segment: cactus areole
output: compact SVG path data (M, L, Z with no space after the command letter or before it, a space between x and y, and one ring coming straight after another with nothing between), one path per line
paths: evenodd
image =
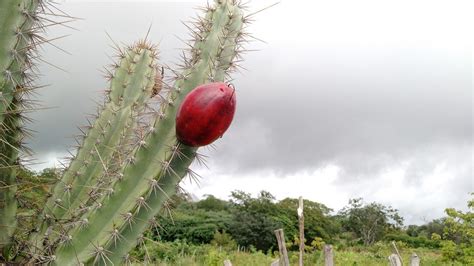
M201 85L192 90L184 99L178 111L176 119L176 134L179 141L186 145L194 147L204 146L214 142L217 138L221 137L231 124L235 112L236 102L235 89L224 83L220 82Z

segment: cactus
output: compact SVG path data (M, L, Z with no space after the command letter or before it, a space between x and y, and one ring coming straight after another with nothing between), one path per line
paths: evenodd
M205 8L205 14L195 22L195 29L190 27L195 38L188 57L184 56L184 63L180 73L174 71L174 84L157 95L164 85L157 70L157 49L145 40L125 48L117 48L119 60L109 72L110 86L103 105L94 121L87 126L77 151L52 191L28 240L17 247L20 252L16 259L20 262L47 263L58 265L93 264L119 264L127 261L129 252L142 238L142 233L150 226L155 224L154 218L171 195L175 194L182 177L195 173L188 168L198 154L198 148L185 145L176 138L176 115L181 102L190 91L201 84L226 80L233 69L244 37L242 30L245 20L240 3L233 0L216 0L215 5ZM0 104L0 114L4 139L0 142L1 161L6 167L0 168L2 184L1 193L0 225L9 226L9 230L0 230L0 247L8 245L15 228L15 168L18 164L18 152L22 139L20 108L22 84L29 83L28 78L17 86L11 81L25 78L20 74L11 79L12 67L25 68L14 63L4 75L2 93L9 95L7 108ZM32 12L43 3L39 0L2 0L0 7L0 21L20 4ZM152 97L160 98L159 108L144 120L150 122L145 125L140 122L149 109L149 102ZM11 49L0 46L0 68ZM13 41L19 36L11 33L10 40L1 37L0 45ZM16 20L27 19L23 12L18 12ZM34 22L20 23L24 27L34 27ZM7 30L0 28L1 36L7 36ZM28 48L22 56L28 59ZM2 255L5 260L10 256Z
M121 60L115 67L115 72L110 77L110 88L104 106L84 137L83 142L76 155L64 173L62 178L57 184L43 211L43 224L38 233L34 236L33 243L37 250L43 248L56 245L56 241L62 241L67 228L77 223L88 209L96 208L105 193L118 173L112 172L108 169L120 169L113 160L115 154L121 150L121 143L126 143L128 139L132 137L135 125L134 120L144 110L146 101L152 94L155 82L156 65L155 65L157 53L155 48L142 41L124 50L119 56ZM40 239L46 235L47 239ZM60 223L54 222L61 219Z
M0 4L0 249L3 249L9 245L16 226L16 216L17 204L15 195L17 190L16 175L20 160L20 154L23 149L22 140L25 133L22 127L22 112L28 107L28 101L24 99L25 94L32 89L32 63L31 59L35 53L35 40L38 23L36 14L41 5L40 1L28 0L2 0Z

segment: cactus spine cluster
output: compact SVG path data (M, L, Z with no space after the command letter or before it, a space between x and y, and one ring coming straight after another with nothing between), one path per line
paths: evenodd
M154 218L169 198L175 193L180 182L184 176L193 174L189 167L197 155L197 148L186 146L177 140L175 134L175 119L180 103L192 89L204 83L229 80L229 72L234 69L244 36L242 29L246 19L242 14L240 2L232 0L216 0L215 5L205 8L205 14L190 28L194 39L187 57L183 56L184 63L180 72L174 71L173 86L164 85L157 70L157 49L146 41L141 41L124 49L117 47L119 60L109 72L110 86L103 105L94 121L87 126L75 155L52 191L27 242L21 245L20 257L32 263L46 263L58 265L99 264L118 264L127 262L129 250L142 241L142 234L148 227L157 225ZM2 73L1 86L0 119L2 132L0 147L0 176L1 180L0 225L9 230L0 230L0 247L7 246L15 230L16 194L15 174L22 136L20 118L17 111L21 97L17 97L29 80L22 70L28 67L29 48L32 44L14 29L26 32L35 27L35 13L42 4L41 0L1 0L0 9L0 25L12 25L8 27L0 27L0 65ZM151 109L148 104L153 97L160 98L159 109ZM144 125L142 117L149 114Z

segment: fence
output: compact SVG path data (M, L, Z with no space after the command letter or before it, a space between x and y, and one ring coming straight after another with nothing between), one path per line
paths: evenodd
M277 241L279 250L279 254L280 258L272 262L270 266L290 266L285 241L283 229L278 229L274 231ZM304 240L304 217L303 198L300 196L297 210L299 225L299 238L300 242L299 249L299 260L298 265L303 266ZM403 266L403 260L394 241L392 242L393 252L388 258L390 266ZM324 266L334 266L334 256L333 247L330 245L325 245L323 250L324 256ZM409 266L420 266L420 259L416 253L413 253L410 259ZM230 260L224 260L224 266L233 266Z
M274 231L275 232L280 252L280 258L272 263L271 266L290 266L286 249L284 240L284 236L283 229L279 229ZM403 262L402 258L395 243L396 242L392 242L393 249L393 253L387 258L391 266L402 266ZM324 257L324 266L334 266L334 254L332 245L325 245L323 249ZM411 255L409 266L420 266L420 260L419 256L415 253ZM302 261L300 258L300 264Z

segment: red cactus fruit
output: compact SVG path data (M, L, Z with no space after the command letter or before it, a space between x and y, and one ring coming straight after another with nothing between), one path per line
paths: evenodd
M176 134L179 141L189 146L195 147L204 146L214 142L217 138L221 137L231 124L235 112L236 102L235 89L230 87L227 84L220 82L201 85L192 90L184 99L178 111L176 119Z

